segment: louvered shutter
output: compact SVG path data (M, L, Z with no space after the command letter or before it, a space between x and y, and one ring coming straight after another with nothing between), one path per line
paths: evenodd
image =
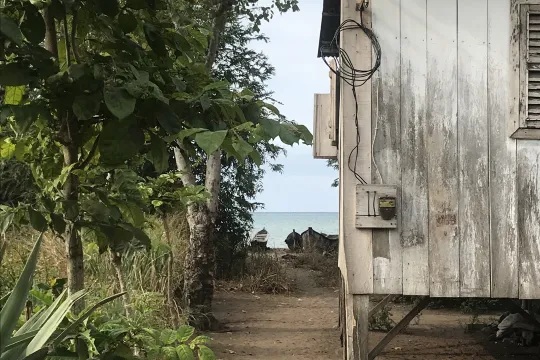
M540 6L529 6L527 13L527 27L526 36L527 40L526 49L527 80L526 85L527 89L526 106L526 127L536 127L540 126Z

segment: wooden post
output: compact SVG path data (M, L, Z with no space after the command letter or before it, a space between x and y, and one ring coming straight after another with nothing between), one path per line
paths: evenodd
M345 279L344 303L345 321L344 328L345 358L349 360L368 360L368 332L369 294L373 293L372 229L357 229L355 224L356 204L356 185L360 182L357 178L361 177L368 183L371 179L371 98L372 90L371 81L367 81L362 87L357 80L354 93L350 84L341 79L338 91L340 95L339 118L338 160L340 165L339 175L340 189L340 231L339 266ZM350 28L340 32L340 46L348 55L355 69L367 69L372 67L372 43L360 28ZM352 19L371 28L371 12L369 8L361 12L356 10L357 0L341 0L341 21ZM355 173L350 169L355 169Z
M369 324L368 318L369 310L369 295L353 295L353 310L355 323L354 334L354 349L353 360L368 360L369 352L368 336L369 332L368 324Z

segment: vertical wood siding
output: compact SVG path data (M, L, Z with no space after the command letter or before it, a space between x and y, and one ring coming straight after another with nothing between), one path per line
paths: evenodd
M518 214L519 258L520 263L519 272L519 280L520 284L519 295L521 299L540 299L540 147L538 141L519 140L517 146L517 181L518 201L517 210Z
M510 43L512 29L509 21L510 7L510 0L488 0L488 109L490 149L489 154L491 232L491 296L497 298L517 298L519 285L518 276L518 253L516 223L517 219L516 210L516 141L509 137L509 132L507 128L510 105L512 101L510 88L500 84L510 83L511 66Z
M377 37L382 49L381 67L372 79L372 131L373 151L375 163L372 167L372 184L383 183L401 185L400 136L400 89L401 85L400 50L400 0L378 0L372 4L372 23L374 28L378 29ZM373 229L373 280L374 294L397 294L402 293L402 254L400 237L397 229ZM398 229L401 220L401 214L398 214ZM399 193L397 208L401 208Z
M490 217L489 178L488 171L489 135L487 111L487 0L458 0L458 143L460 184L459 201L460 278L460 297L489 297L491 288L490 283L490 232L489 221Z
M428 186L427 161L426 86L427 60L426 27L426 0L409 0L401 8L401 157L402 171L401 234L403 273L403 295L429 295L429 283L428 242L429 238L428 217Z
M459 258L458 193L459 187L457 105L457 2L445 0L429 0L427 4L427 77L427 117L428 133L427 154L428 158L429 224L429 243L430 295L435 297L444 296L454 297L459 295Z
M475 297L540 298L540 141L514 140L510 136L519 112L519 62L515 61L519 53L519 34L509 19L516 18L517 0L378 0L371 5L374 30L381 44L383 57L380 69L369 84L359 89L361 148L359 163L370 182L397 185L401 188L398 230L354 230L354 211L352 199L356 182L347 165L347 157L355 145L354 104L349 85L342 86L341 138L343 147L340 151L341 173L341 232L344 242L340 248L340 265L347 268L349 290L355 294L378 293L402 293L408 295L429 295L437 297ZM365 64L371 52L363 34L348 32L342 36L342 42L356 65ZM346 0L344 16L353 17L354 0Z

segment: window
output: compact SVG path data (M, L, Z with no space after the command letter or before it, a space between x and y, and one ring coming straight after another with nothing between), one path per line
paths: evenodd
M540 5L520 4L519 9L519 81L520 79L519 128L513 133L512 137L520 139L540 139Z

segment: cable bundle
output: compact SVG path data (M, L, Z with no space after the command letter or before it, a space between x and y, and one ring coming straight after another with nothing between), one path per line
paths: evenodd
M338 49L339 54L339 58L333 58L338 65L337 69L333 69L323 56L323 60L330 70L351 87L355 102L356 145L352 150L348 158L348 164L349 170L353 172L357 180L362 184L368 184L357 172L357 165L359 154L360 134L358 122L358 103L357 99L356 88L363 85L372 78L373 74L377 71L380 66L381 60L381 47L373 31L367 27L363 25L362 16L362 10L360 23L352 19L348 19L342 22L336 31L332 40L329 45L322 45L320 49L322 54L326 50L331 49L334 47ZM355 68L350 57L346 51L339 46L338 38L340 33L344 30L361 29L370 40L372 44L373 49L376 59L374 64L371 69L365 70ZM353 168L351 165L351 160L355 153L355 160Z

